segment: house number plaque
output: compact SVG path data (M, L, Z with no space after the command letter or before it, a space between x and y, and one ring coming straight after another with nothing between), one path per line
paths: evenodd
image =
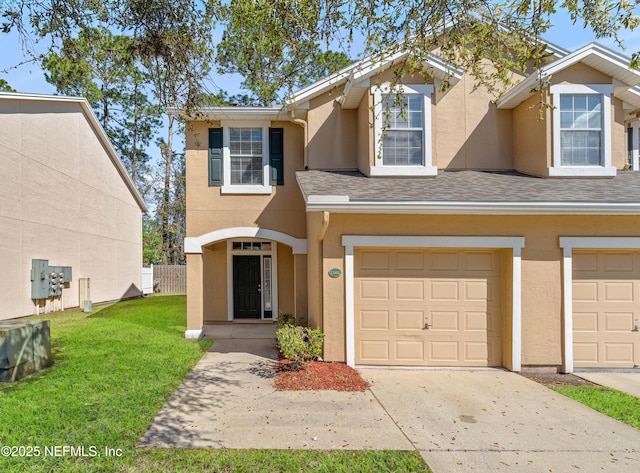
M341 276L342 273L340 269L338 268L332 268L328 271L328 275L333 278L337 278Z

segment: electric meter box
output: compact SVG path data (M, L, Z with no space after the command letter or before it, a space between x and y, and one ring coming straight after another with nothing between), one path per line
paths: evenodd
M12 382L52 364L49 320L5 320L0 322L0 382Z
M72 282L72 268L69 266L49 266L48 260L40 259L32 259L31 280L31 299L46 299L53 296L61 296L66 283Z

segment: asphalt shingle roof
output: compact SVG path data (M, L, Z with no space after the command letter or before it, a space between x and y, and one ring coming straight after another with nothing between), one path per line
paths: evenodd
M347 195L350 201L387 202L391 201L454 202L584 202L609 203L640 203L640 172L626 171L619 171L615 178L539 178L511 171L440 171L436 177L406 178L369 178L358 171L329 171L310 170L297 172L297 177L301 190L305 196Z

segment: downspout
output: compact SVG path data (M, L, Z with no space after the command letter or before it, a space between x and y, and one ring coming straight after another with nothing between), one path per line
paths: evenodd
M309 169L308 154L308 125L306 121L299 118L292 118L291 121L297 124L303 128L304 132L304 144L303 153L304 169L307 170Z
M318 237L318 241L322 242L324 240L329 224L329 215L330 215L329 211L323 211L323 215L322 222L321 230Z

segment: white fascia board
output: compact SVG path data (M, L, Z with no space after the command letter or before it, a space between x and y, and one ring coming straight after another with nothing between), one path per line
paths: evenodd
M536 71L513 88L504 94L497 104L498 109L510 109L515 107L531 95L541 76L544 82L547 77L551 76L591 56L596 56L619 68L621 72L631 73L637 77L637 82L633 84L628 84L629 87L637 85L640 81L640 71L634 70L629 68L630 58L616 52L597 43L591 43L541 68L540 77ZM618 79L614 75L613 79Z
M474 214L495 215L547 215L562 214L585 215L640 215L640 202L620 203L606 202L602 203L584 202L471 202L467 201L451 202L398 201L392 202L352 201L337 202L330 199L321 199L325 196L309 196L306 207L306 211L327 211L341 213L423 214L449 214L470 215Z
M566 236L559 238L559 246L564 249L636 249L640 248L640 237L590 237Z
M98 137L114 166L135 200L142 212L147 212L148 208L143 198L136 188L132 181L112 143L86 99L82 97L65 96L25 93L0 92L0 100L43 101L74 103L80 106L87 120Z
M282 121L289 120L289 113L283 106L269 107L243 107L222 106L218 107L203 107L196 110L193 115L182 117L186 120L201 120L205 119L214 120L259 120Z
M348 247L372 247L409 248L413 247L436 248L502 248L523 249L525 242L524 237L520 236L407 236L401 235L385 236L363 235L344 235L342 238L342 245Z

